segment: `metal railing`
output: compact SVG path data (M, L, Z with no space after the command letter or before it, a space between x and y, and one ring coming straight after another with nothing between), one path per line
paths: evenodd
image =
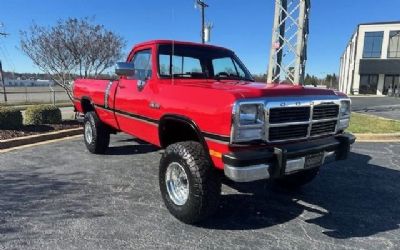
M69 98L65 90L60 87L25 87L27 86L19 87L14 87L6 86L5 91L6 89L7 101L6 103L3 97L4 93L2 90L0 93L0 104L14 105L35 104L48 104L65 103L69 102Z

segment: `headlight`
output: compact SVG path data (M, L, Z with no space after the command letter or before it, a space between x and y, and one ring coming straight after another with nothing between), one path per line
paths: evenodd
M346 117L350 116L351 108L350 101L346 100L342 101L341 100L340 111L340 117Z
M351 104L349 100L342 100L340 106L340 112L339 119L340 117L338 128L339 130L343 131L349 127L350 123L351 105Z
M239 106L235 113L235 117L233 127L233 142L245 142L257 140L263 140L265 131L264 124L264 104L260 103L246 103L242 104L239 104Z
M264 116L263 105L255 104L244 104L240 106L239 116L240 120L240 125L244 126L248 125L252 125L263 124L264 122Z

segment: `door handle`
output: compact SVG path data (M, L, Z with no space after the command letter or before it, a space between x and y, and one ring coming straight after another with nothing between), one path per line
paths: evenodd
M123 85L119 85L117 86L121 89L124 89L126 87Z

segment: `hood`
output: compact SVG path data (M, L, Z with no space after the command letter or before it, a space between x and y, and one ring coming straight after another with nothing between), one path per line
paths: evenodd
M298 85L276 84L269 84L257 82L235 81L216 81L212 80L207 82L201 81L190 81L184 83L182 82L179 84L189 85L193 87L209 88L211 89L229 92L234 95L237 99L250 98L274 97L285 96L300 96L311 95L322 96L337 95L341 96L345 94L328 89L323 89L311 87L306 87Z

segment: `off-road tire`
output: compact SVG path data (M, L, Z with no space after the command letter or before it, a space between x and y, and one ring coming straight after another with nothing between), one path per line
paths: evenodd
M91 141L88 141L88 139L86 135L86 128L84 127L84 141L86 146L89 151L90 152L94 154L104 154L107 149L109 145L110 137L110 132L107 126L101 122L96 113L92 111L86 113L84 119L84 126L86 126L87 125L91 127L92 137Z
M189 224L194 224L202 221L214 213L218 207L221 190L221 180L216 169L213 166L203 147L199 142L187 141L173 144L167 147L160 161L159 176L159 183L162 197L167 208L172 215L182 222ZM182 205L176 205L171 198L167 190L166 177L167 168L174 162L179 164L183 167L188 179L189 194L186 202Z
M281 187L285 189L291 190L295 190L298 189L314 180L317 175L318 175L320 169L319 167L317 168L309 169L304 171L285 176L274 180L274 183Z

